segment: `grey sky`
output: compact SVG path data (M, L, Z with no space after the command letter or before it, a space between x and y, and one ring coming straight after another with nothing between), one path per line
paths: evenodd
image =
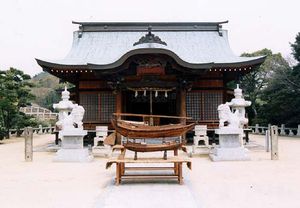
M6 70L10 66L18 68L32 75L33 75L43 70L36 63L34 58L57 59L63 58L68 52L71 46L72 40L72 32L78 28L78 25L72 25L71 21L183 21L218 21L229 20L229 22L222 27L229 30L229 41L234 52L238 55L243 52L252 52L264 48L269 48L276 52L281 52L284 56L288 56L291 52L289 42L294 42L296 34L300 31L300 0L249 0L245 1L239 0L178 0L153 0L149 1L133 0L86 0L82 1L76 0L1 0L0 9L0 70Z

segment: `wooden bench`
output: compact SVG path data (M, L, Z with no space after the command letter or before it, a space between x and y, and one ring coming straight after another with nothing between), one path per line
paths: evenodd
M122 179L177 179L180 185L183 183L182 168L182 163L186 163L188 168L191 169L191 162L189 158L184 158L177 156L171 157L166 160L162 158L140 158L136 160L132 158L124 158L120 157L116 158L110 158L106 164L106 169L112 166L113 163L116 163L116 173L115 184L118 185L120 184ZM129 174L125 172L132 171L157 171L170 170L174 173L168 174L133 174ZM159 167L161 166L151 167L146 166L141 168L140 166L136 167L131 166L126 168L126 164L130 164L128 163L135 164L166 164L173 163L173 167L167 166Z

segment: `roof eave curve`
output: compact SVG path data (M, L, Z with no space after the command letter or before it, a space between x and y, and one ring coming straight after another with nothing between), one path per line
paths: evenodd
M135 55L148 54L162 54L167 55L174 59L181 66L193 69L208 69L212 67L214 63L213 62L207 63L198 63L200 64L189 63L183 60L176 54L174 52L167 49L159 48L138 48L127 52L116 61L110 64L102 65L91 63L87 63L89 69L98 70L115 68L120 66L130 57Z
M45 69L49 69L53 68L58 69L87 69L87 64L76 65L72 64L63 64L55 62L46 61L39 59L35 58L35 59L40 66Z
M266 60L266 56L257 57L251 60L239 62L229 63L216 63L212 62L208 63L198 63L200 64L189 63L183 60L173 52L169 50L165 49L151 48L142 48L136 49L130 51L125 54L118 60L110 64L103 65L91 63L82 64L78 65L70 64L62 64L62 63L46 61L36 58L37 63L44 69L59 69L57 70L64 69L80 69L101 70L106 71L120 66L130 57L134 55L143 54L152 54L152 53L169 55L171 57L180 65L190 69L199 70L204 70L214 68L222 68L231 67L229 68L238 67L243 67L256 66L261 64Z
M240 62L226 63L214 63L213 67L216 68L223 67L221 68L230 67L230 68L237 67L254 66L261 65L265 60L267 56L261 56L257 57L253 57L253 59L245 61Z

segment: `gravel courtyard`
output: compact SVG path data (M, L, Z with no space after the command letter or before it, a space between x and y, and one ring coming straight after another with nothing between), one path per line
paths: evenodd
M53 141L53 135L34 135L34 145L36 150L33 156L33 162L24 162L24 138L15 138L8 140L0 141L0 208L26 207L31 208L58 207L62 208L75 207L87 208L92 207L152 207L156 206L163 207L194 207L213 208L217 207L244 208L253 207L274 208L300 208L300 138L294 138L280 137L279 144L279 161L270 161L270 153L266 153L263 148L264 137L250 135L251 144L250 151L251 161L229 162L211 162L207 156L192 157L193 167L192 172L184 166L184 185L180 185L170 182L152 182L132 183L128 182L117 187L113 185L114 172L115 168L105 169L106 159L96 158L90 163L58 163L52 162L54 152L37 151Z

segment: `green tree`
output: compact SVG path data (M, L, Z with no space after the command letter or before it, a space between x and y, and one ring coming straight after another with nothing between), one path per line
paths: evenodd
M244 91L245 97L251 101L252 103L251 107L247 109L248 114L250 121L250 123L263 122L262 117L257 117L260 113L260 108L264 103L262 97L262 90L266 88L268 85L271 77L278 71L284 70L290 68L289 65L280 53L274 54L271 50L267 49L263 49L252 53L243 53L242 56L247 57L266 56L265 62L258 68L254 70L242 77L241 82L241 86Z
M35 103L42 107L44 107L48 109L53 111L53 103L56 103L60 101L61 97L61 95L60 90L64 88L65 85L67 85L69 89L75 86L69 83L61 83L59 79L56 77L46 72L41 72L33 77L31 81L31 82L36 86L31 89L33 91L31 91L36 97L33 101L33 103Z
M5 137L9 138L9 129L14 128L19 128L18 124L20 124L23 119L28 119L19 112L20 107L23 107L30 104L30 101L35 97L29 92L32 85L29 81L31 76L25 74L21 71L14 68L10 68L9 70L5 71L0 71L0 130Z
M58 103L61 99L61 96L57 91L53 90L48 93L40 104L41 106L46 108L52 111L54 111L53 106L54 103Z
M298 62L299 65L300 61L300 31L296 36L295 41L292 45L291 43L292 51L292 53L294 57Z
M259 116L263 119L270 123L279 125L281 124L285 124L288 126L296 127L299 123L300 119L300 66L299 62L300 60L300 33L297 34L295 42L291 45L293 53L294 59L298 61L298 64L293 67L286 66L277 68L270 79L268 85L262 92L261 96L264 100L264 104L261 106Z

